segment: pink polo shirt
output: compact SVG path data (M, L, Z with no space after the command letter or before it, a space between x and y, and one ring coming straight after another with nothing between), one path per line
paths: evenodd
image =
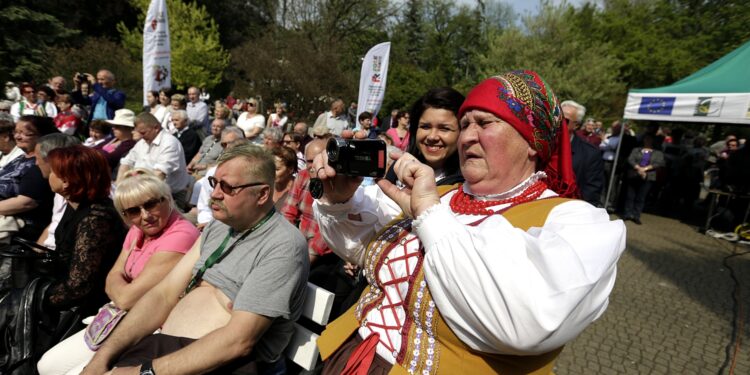
M158 252L176 252L184 254L187 253L200 235L200 233L193 224L184 218L176 210L170 217L168 223L159 237L150 239L144 239L144 234L137 226L133 225L128 232L123 245L123 251L128 251L133 241L136 241L135 245L132 252L126 261L125 270L128 275L133 279L137 278L144 268L151 256Z

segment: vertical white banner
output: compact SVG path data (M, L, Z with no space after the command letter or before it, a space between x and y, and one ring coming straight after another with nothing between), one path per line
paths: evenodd
M363 60L361 72L358 101L357 116L363 112L367 111L376 116L382 105L385 93L390 49L390 42L385 42L376 45L369 50Z
M163 88L168 88L171 86L170 41L166 0L151 0L146 17L143 33L143 101L145 106L147 104L146 95L148 91L158 91Z

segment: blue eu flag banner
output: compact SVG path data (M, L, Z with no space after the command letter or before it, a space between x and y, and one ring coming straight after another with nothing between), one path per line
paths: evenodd
M676 97L642 97L638 113L643 114L666 115L671 115L674 105Z

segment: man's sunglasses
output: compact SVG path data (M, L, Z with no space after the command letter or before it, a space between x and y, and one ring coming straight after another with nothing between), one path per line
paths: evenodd
M158 205L166 199L163 197L151 199L145 202L141 205L128 208L122 211L123 216L130 217L128 218L133 218L141 215L142 209L150 213L157 209Z
M238 193L242 188L264 185L267 183L260 182L248 183L248 184L232 186L224 181L217 180L215 177L211 176L212 177L208 177L209 186L214 190L218 184L223 193L232 196Z

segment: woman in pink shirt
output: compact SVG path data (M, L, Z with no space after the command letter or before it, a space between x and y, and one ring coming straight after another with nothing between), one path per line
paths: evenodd
M389 129L385 132L393 139L393 145L397 147L403 151L406 151L409 145L410 136L409 129L409 124L410 116L408 112L404 111L399 111L396 116L397 126Z
M132 225L124 241L120 255L107 277L105 291L116 307L127 311L150 289L166 276L174 266L192 246L198 238L200 234L193 224L184 218L175 208L168 185L150 172L142 170L136 170L119 183L116 190L114 201L115 206L127 224ZM63 341L45 353L37 365L40 374L65 374L71 372L78 373L94 354L84 343L84 330Z

